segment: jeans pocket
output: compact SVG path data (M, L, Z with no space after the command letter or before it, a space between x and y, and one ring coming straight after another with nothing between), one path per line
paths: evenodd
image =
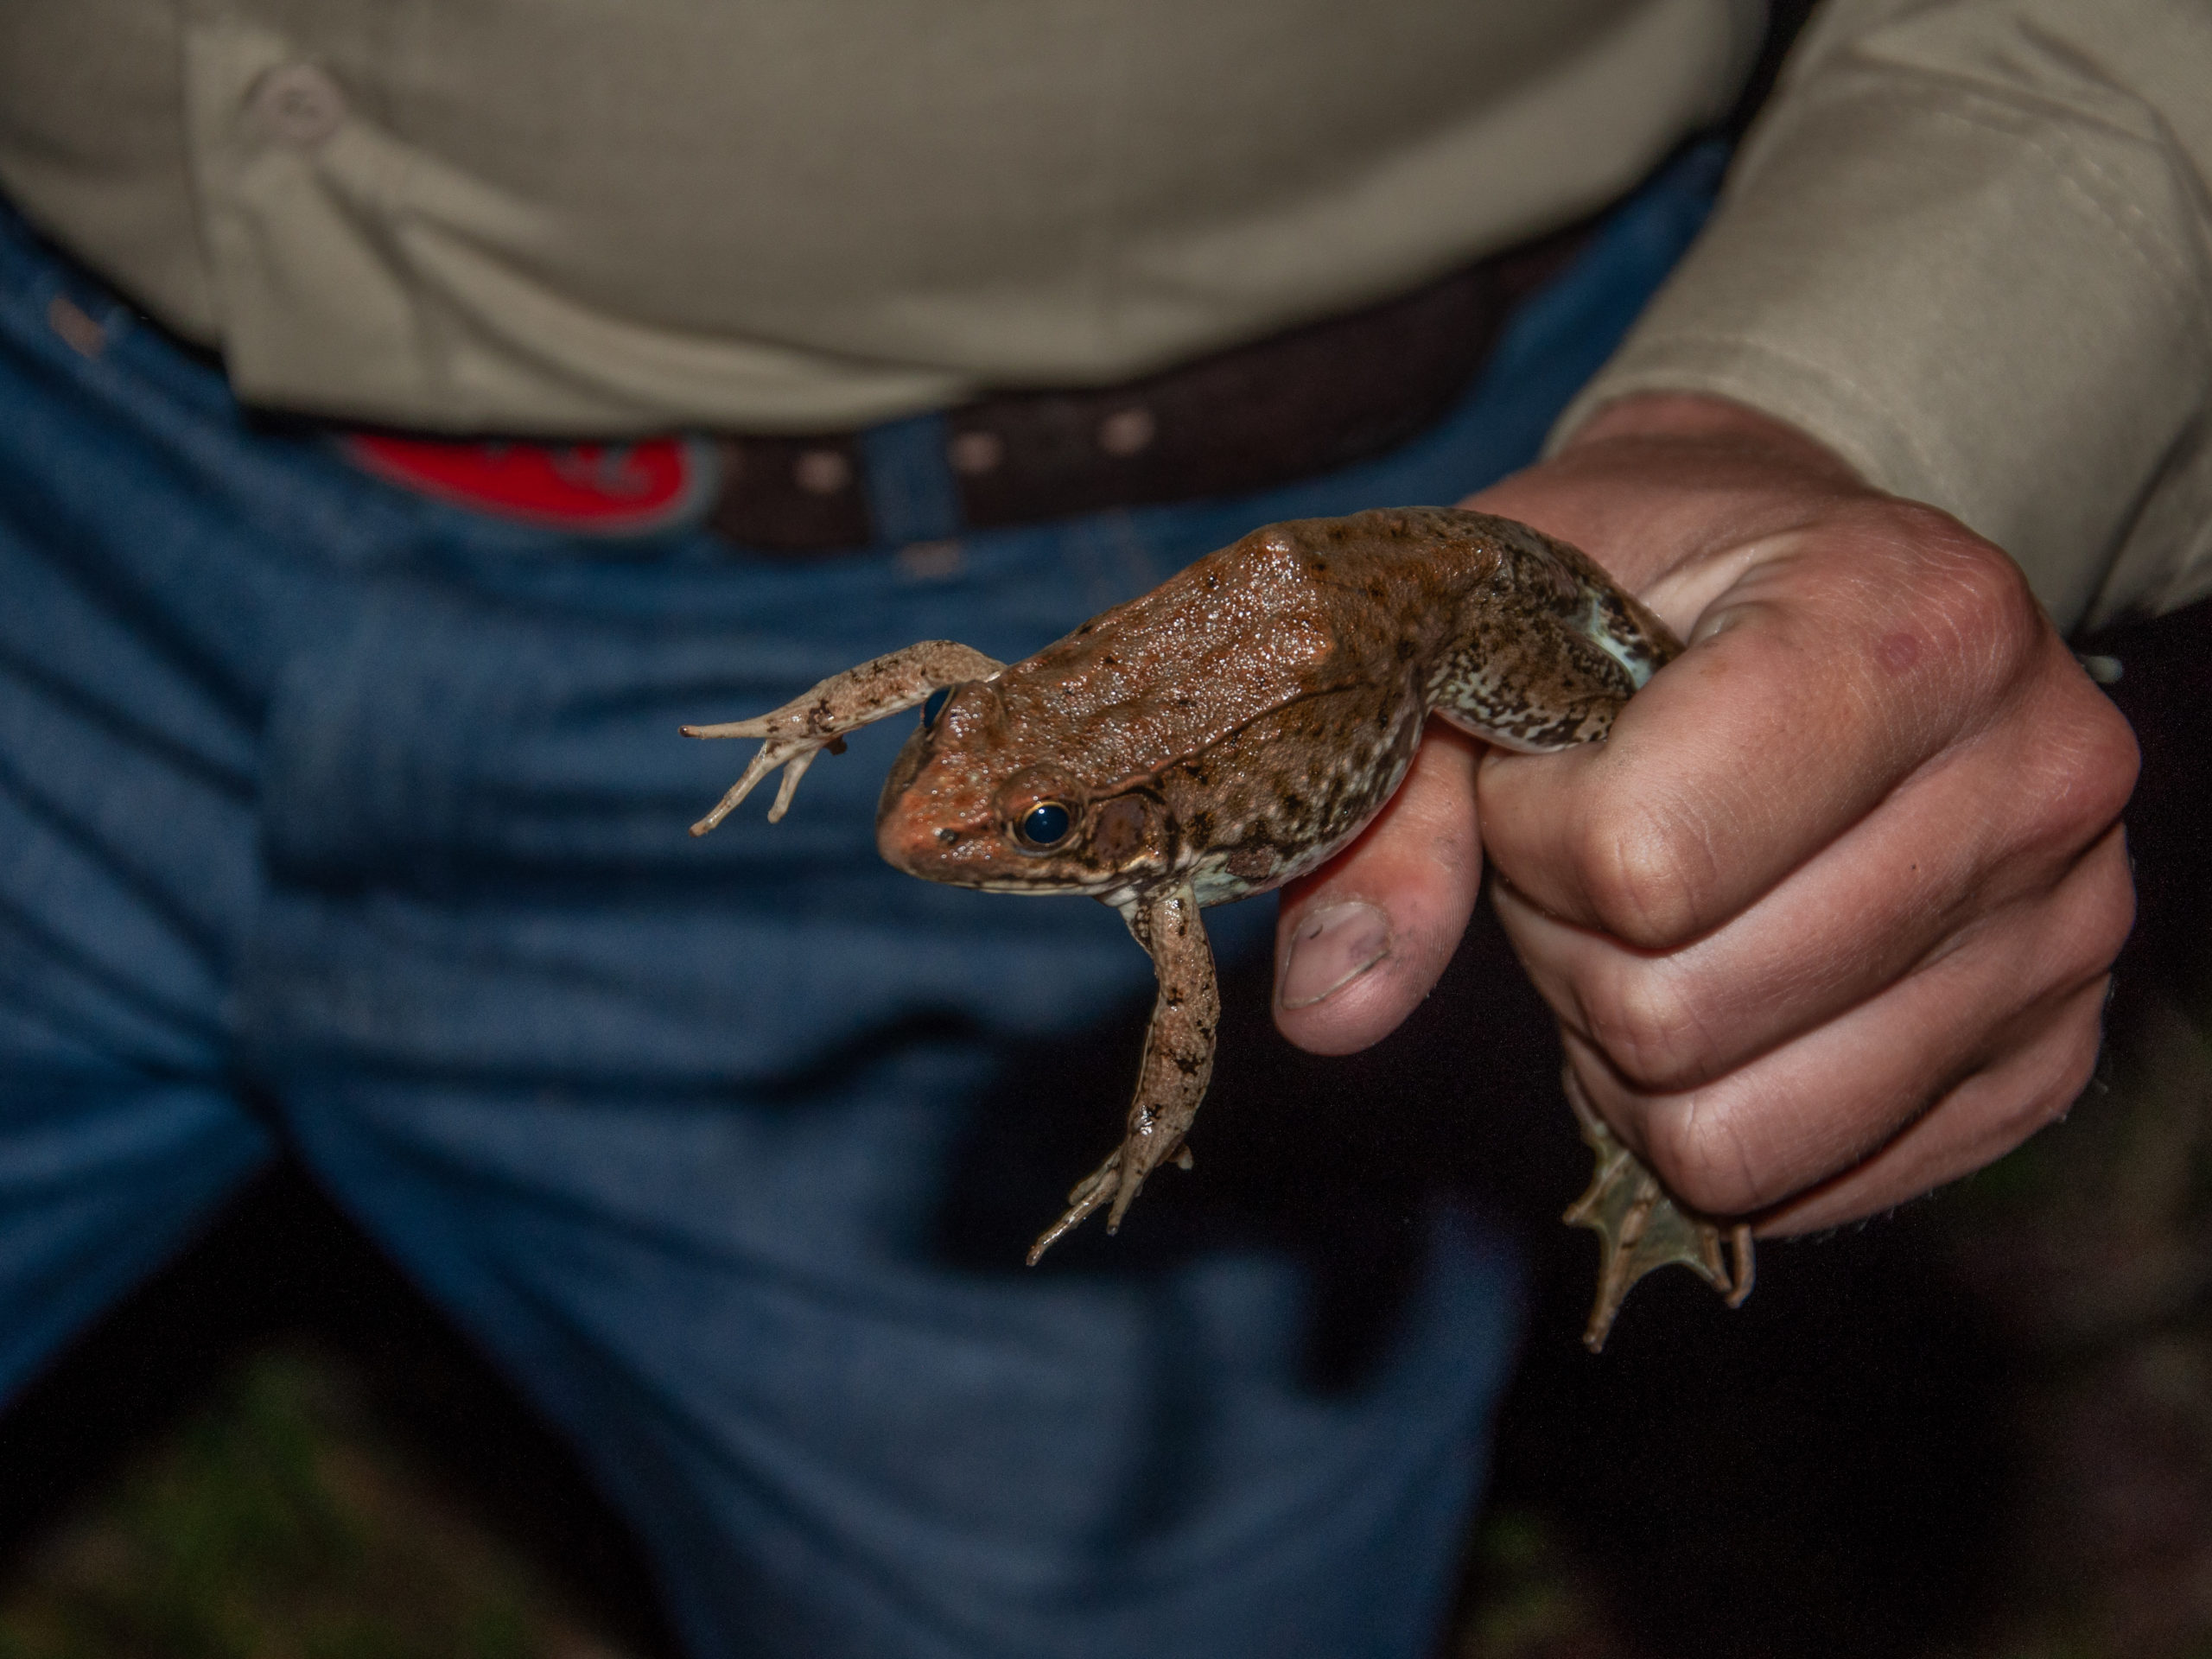
M785 821L771 825L758 801L705 838L687 832L749 757L750 745L685 741L680 722L773 707L854 660L843 628L689 627L528 609L446 583L384 580L360 594L349 620L280 674L266 728L262 812L270 891L244 994L245 1018L264 1046L391 1065L709 1083L788 1078L838 1050L919 1022L1032 1032L1071 1026L1150 976L1114 915L1090 903L1035 905L912 880L884 866L874 849L874 805L906 721L855 734L851 753L817 765Z
M285 667L272 698L265 742L264 817L271 863L296 880L440 888L510 880L617 880L627 885L799 878L810 865L836 870L873 859L873 806L882 771L862 760L809 777L803 810L779 826L734 822L723 836L696 841L686 832L749 757L749 745L690 742L677 727L725 709L771 709L820 677L849 665L834 642L810 644L758 630L688 630L622 619L537 613L427 580L385 580L372 586L346 626ZM904 728L857 734L855 747L893 748Z

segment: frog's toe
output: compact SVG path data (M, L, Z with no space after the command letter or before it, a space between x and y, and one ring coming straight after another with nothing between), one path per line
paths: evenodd
M687 724L679 728L680 734L684 736L702 739L744 738L766 738L772 734L773 724L785 711L778 710L769 715L736 721L709 724Z
M778 823L785 815L799 782L820 751L819 747L811 746L800 748L785 765L776 798L767 814L769 823Z
M1066 1213L1036 1241L1027 1256L1028 1265L1034 1266L1052 1244L1083 1222L1102 1205L1115 1197L1122 1184L1122 1151L1118 1147L1101 1166L1071 1192Z
M772 741L765 743L737 781L725 793L709 814L690 826L690 833L695 836L703 836L719 825L778 765L789 757L789 747Z
M775 800L768 813L769 822L779 822L787 810L798 783L817 754L826 747L836 753L842 746L833 740L770 738L764 742L745 771L708 815L690 828L692 836L703 836L721 823L763 779L781 766L785 770ZM711 728L685 728L704 736L716 734Z
M1151 1169L1139 1160L1124 1157L1121 1160L1123 1172L1114 1191L1106 1227L1109 1234L1118 1231L1119 1226L1141 1191Z

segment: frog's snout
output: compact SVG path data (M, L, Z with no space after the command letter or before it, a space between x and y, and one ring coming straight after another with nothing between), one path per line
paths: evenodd
M887 862L904 873L926 878L930 872L918 865L918 860L927 856L931 842L941 846L950 844L934 836L932 825L926 823L915 799L914 785L927 763L931 746L926 730L917 730L902 748L888 774L879 803L876 830L878 851Z
M926 730L916 730L904 744L887 774L879 800L877 817L879 845L883 848L887 829L928 760L931 746ZM891 856L886 847L885 856Z
M877 823L877 848L881 857L893 868L907 874L931 880L936 873L929 867L933 855L956 849L962 836L957 826L932 826L923 822L919 815L909 809L906 797L887 801Z
M993 830L988 797L962 785L957 766L932 761L930 734L918 731L902 751L888 776L878 808L876 837L879 854L895 869L925 880L958 882L988 849L978 842Z

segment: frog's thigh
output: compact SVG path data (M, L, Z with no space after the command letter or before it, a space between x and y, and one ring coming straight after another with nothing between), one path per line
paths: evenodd
M1510 748L1540 753L1604 738L1633 689L1621 666L1595 647L1561 631L1539 630L1507 639L1478 639L1446 655L1430 680L1427 696L1431 710L1462 731Z

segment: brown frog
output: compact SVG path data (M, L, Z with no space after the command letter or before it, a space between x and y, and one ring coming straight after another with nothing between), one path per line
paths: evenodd
M762 740L744 775L692 833L709 831L772 771L785 771L769 818L779 819L817 753L842 750L842 734L918 703L924 716L888 775L878 811L878 849L895 868L925 879L997 892L1089 894L1116 908L1156 966L1158 995L1122 1145L1071 1192L1066 1213L1036 1242L1030 1261L1103 1205L1114 1230L1150 1173L1166 1160L1191 1167L1184 1140L1210 1081L1220 1001L1200 908L1273 888L1314 868L1351 841L1399 787L1432 713L1479 738L1523 752L1546 752L1604 739L1627 699L1682 647L1664 625L1578 550L1517 522L1466 511L1412 507L1262 527L1011 667L947 640L920 643L834 676L770 715L683 730L689 735ZM1598 1171L1566 1218L1601 1236L1601 1281L1586 1341L1599 1348L1630 1285L1653 1268L1682 1262L1738 1304L1751 1284L1749 1229L1721 1226L1682 1207L1578 1098L1575 1109Z

